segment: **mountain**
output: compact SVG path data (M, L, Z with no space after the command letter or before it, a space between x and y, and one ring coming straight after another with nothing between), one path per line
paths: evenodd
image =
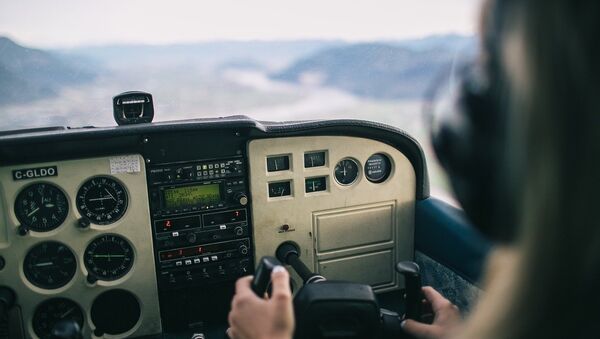
M460 51L471 55L475 49L475 45L470 39L453 37L449 40L442 37L435 37L430 39L401 42L377 43L367 43L336 47L324 50L296 62L285 70L271 75L275 79L297 83L314 83L342 89L360 96L379 99L406 99L421 98L439 73L450 68Z
M76 54L95 60L112 69L129 69L133 66L145 68L156 68L158 64L162 66L183 65L192 66L198 69L214 70L216 68L226 68L228 63L253 62L253 68L281 69L300 58L326 48L336 47L345 45L344 41L332 40L299 40L295 41L221 41L158 45L127 44L123 45L83 46L67 49L56 50L64 54Z
M74 56L62 56L58 54L21 46L6 37L0 37L0 105L12 103L19 103L54 96L65 86L85 83L95 78L95 71L81 59Z

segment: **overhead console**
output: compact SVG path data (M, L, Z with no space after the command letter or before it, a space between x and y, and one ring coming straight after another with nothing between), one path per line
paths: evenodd
M253 200L252 209L256 258L266 255L272 255L280 244L286 241L293 241L303 250L300 258L312 270L332 280L346 280L370 284L378 291L385 291L403 286L401 279L394 271L395 263L413 258L414 209L416 180L414 168L406 157L395 148L377 141L354 137L326 136L314 136L255 140L249 141L248 152L250 163L250 184ZM294 276L294 286L301 286L301 280Z

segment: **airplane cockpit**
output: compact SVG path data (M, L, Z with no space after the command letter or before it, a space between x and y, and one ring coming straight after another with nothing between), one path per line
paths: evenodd
M249 278L253 296L267 300L273 295L272 273L284 267L288 273L295 324L294 339L412 338L401 325L408 319L431 324L435 317L421 287L431 286L467 315L482 293L481 277L495 244L472 226L436 156L436 145L431 139L438 122L423 112L435 100L427 94L456 90L463 61L473 62L481 49L474 23L480 0L470 0L455 4L428 0L424 6L407 1L358 2L290 2L262 0L252 3L225 1L208 4L185 0L173 2L69 1L59 4L25 0L0 4L0 273L0 339L203 339L244 338L231 335L231 317L239 282Z
M414 298L423 283L453 291L457 303L466 308L479 291L474 285L490 245L467 227L462 211L429 196L427 165L419 142L398 129L374 122L354 120L329 120L276 123L259 121L243 116L158 123L149 123L152 97L149 93L131 92L115 98L114 111L122 126L101 128L39 129L8 132L0 136L1 181L0 280L4 316L3 331L9 338L71 338L69 328L85 338L222 338L236 279L253 273L264 294L269 281L258 281L274 259L291 266L291 289L302 302L297 316L314 325L318 334L299 324L300 337L385 337L379 307L387 307L392 312L416 312ZM322 280L333 282L329 290L300 292ZM388 322L389 332L399 326Z

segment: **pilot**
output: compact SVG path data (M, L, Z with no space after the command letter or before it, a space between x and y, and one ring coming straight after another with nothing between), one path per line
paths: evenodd
M464 87L472 92L459 96L455 112L463 115L449 135L472 138L453 144L474 149L437 151L442 163L448 171L457 196L473 223L499 244L489 258L482 287L485 292L464 322L456 307L431 287L424 287L422 291L436 314L432 325L406 319L402 324L403 330L419 338L596 338L600 336L600 292L600 226L596 212L600 182L598 167L600 157L600 0L490 0L483 5L481 32L482 49L478 62L484 80ZM292 300L286 269L278 268L272 273L273 291L271 299L260 299L251 292L249 276L238 280L229 318L231 338L292 338L294 327ZM481 202L492 195L494 204ZM496 206L502 206L507 213L498 213Z

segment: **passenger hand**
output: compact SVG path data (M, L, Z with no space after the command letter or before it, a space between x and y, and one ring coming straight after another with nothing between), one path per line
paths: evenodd
M289 273L281 266L276 266L273 270L271 275L272 283L272 295L270 299L264 298L260 298L252 291L251 286L252 276L240 278L236 283L236 292L232 302L231 310L228 317L230 327L227 332L230 338L235 339L291 339L293 334L294 326L294 319L292 303L292 296L289 283Z
M429 324L422 323L409 319L402 322L401 325L404 331L418 338L435 339L446 337L461 323L461 316L458 307L451 303L448 299L444 298L441 294L431 287L422 287L423 293L426 299L430 304L435 316L433 323Z

